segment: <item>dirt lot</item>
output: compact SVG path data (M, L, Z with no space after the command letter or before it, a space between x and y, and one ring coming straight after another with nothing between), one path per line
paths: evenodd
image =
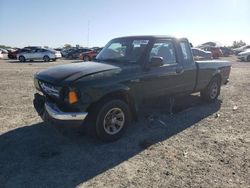
M166 99L161 99L154 101L150 101L141 108L138 122L133 123L124 137L115 143L103 144L94 139L72 131L62 133L50 126L43 124L32 107L33 95L35 91L33 85L33 74L38 71L57 64L70 63L70 61L65 61L46 63L38 62L21 64L14 61L8 61L0 60L0 187L78 187L206 187L250 187L250 73L250 63L240 63L234 61L229 84L223 87L221 95L215 104L202 103L197 95L178 99L174 115L168 115L168 104Z

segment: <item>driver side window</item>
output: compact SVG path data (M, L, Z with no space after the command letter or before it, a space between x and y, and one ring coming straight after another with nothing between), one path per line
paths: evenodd
M112 57L119 58L121 57L124 57L125 55L126 50L126 46L122 46L122 44L120 43L115 43L111 44L108 48L109 49L109 53L113 53L109 55Z
M164 64L175 64L176 62L176 56L174 46L172 42L172 41L168 40L170 41L165 40L167 41L160 41L155 43L151 51L150 55L150 59L155 56L162 57L163 59Z

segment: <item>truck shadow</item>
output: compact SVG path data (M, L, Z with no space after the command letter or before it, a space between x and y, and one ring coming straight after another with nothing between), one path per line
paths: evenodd
M111 169L134 156L147 149L149 146L166 140L172 136L194 125L201 120L211 115L219 110L222 102L219 100L212 104L206 104L201 102L198 96L189 96L178 100L175 110L177 112L173 115L168 115L168 102L164 98L157 101L150 101L142 107L138 121L132 124L123 138L114 143L104 144L94 139L78 134L75 132L66 135L61 134L55 129L43 123L34 124L29 126L25 126L0 135L0 187L35 187L39 184L39 187L74 187L89 180L106 171Z

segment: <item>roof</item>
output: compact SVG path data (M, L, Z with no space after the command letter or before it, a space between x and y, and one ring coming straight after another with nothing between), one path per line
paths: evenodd
M170 39L178 39L176 40L181 39L186 39L187 41L187 38L177 38L173 36L169 35L140 35L136 36L127 36L115 38L116 39L129 39L127 38L132 39L136 39L140 38L145 39L161 39L165 38Z

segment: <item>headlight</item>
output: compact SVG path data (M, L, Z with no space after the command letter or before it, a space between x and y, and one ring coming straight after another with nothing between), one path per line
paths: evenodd
M42 91L43 92L48 95L54 97L58 98L60 97L60 93L61 87L54 86L50 84L44 82L38 81L41 89Z

